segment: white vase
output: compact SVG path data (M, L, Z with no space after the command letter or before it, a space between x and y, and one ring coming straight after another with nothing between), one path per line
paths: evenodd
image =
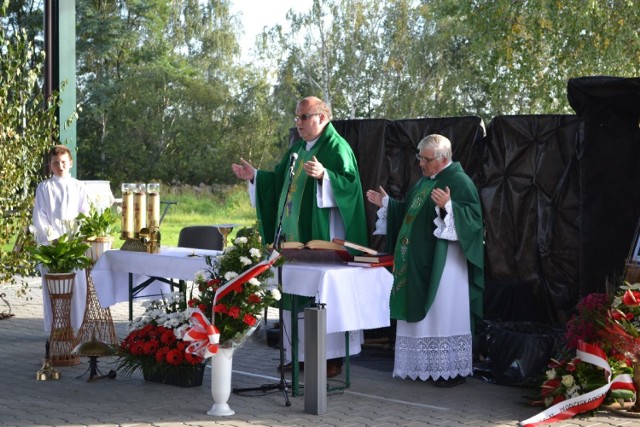
M103 237L97 237L94 239L87 242L90 246L84 255L91 259L95 263L102 254L106 251L111 249L113 244L113 237L109 236L105 236Z
M227 402L231 393L232 364L234 348L219 348L218 352L211 359L211 390L214 403L212 407L207 413L208 415L219 416L229 416L236 413L229 406Z

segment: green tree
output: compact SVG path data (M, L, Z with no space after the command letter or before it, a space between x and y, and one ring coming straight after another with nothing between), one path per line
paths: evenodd
M80 87L82 111L78 125L80 150L85 163L92 165L81 173L83 177L106 179L117 182L159 179L165 182L191 183L236 182L229 166L244 146L261 161L269 162L273 151L273 136L268 108L264 105L270 89L263 74L237 65L236 60L239 56L235 20L229 13L229 1L157 0L153 2L127 2L126 9L121 2L83 3L78 13L80 67L79 72L83 83ZM105 27L114 37L103 37Z
M58 137L58 128L55 114L57 98L46 100L43 91L41 79L44 55L37 51L27 29L18 29L8 30L6 26L0 25L0 267L0 283L15 283L14 276L32 274L32 265L28 253L23 251L6 251L1 248L17 238L25 237L25 230L31 222L35 187L42 178L42 173L44 154ZM5 24L6 9L0 5L0 17Z

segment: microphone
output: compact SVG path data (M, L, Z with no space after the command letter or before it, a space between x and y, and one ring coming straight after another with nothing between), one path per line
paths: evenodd
M298 154L296 153L292 153L290 157L290 162L289 171L292 176L294 173L294 169L295 163L298 157Z

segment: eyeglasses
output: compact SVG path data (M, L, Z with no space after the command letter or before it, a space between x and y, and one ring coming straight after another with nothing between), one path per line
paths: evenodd
M429 158L421 156L419 153L416 153L415 156L419 161L424 161L425 163L429 163L441 157L442 156L437 156L433 158Z
M310 117L315 116L321 114L319 113L313 113L311 114L306 114L298 115L294 116L294 121L296 122L301 121L305 121L309 119Z

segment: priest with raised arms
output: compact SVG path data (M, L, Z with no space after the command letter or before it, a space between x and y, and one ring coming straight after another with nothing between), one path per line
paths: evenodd
M297 103L294 120L301 139L290 147L274 171L257 170L242 157L239 164L233 164L232 168L237 177L247 181L252 203L256 208L262 238L268 243L273 242L281 211L284 205L282 232L285 241L298 241L343 239L366 246L368 245L363 195L356 158L347 141L341 137L331 123L332 114L329 105L315 97L306 97ZM327 359L338 359L328 361L327 374L330 378L340 373L341 359L345 354L345 341L342 332L326 336ZM350 341L350 354L359 353L362 334L352 334ZM294 172L290 191L287 196L291 168ZM299 360L305 360L301 351ZM285 320L291 319L289 315L285 315ZM300 324L299 332L305 330ZM290 358L290 347L286 351ZM301 348L303 338L300 334Z
M484 279L482 208L476 186L458 162L452 162L451 142L445 136L434 134L421 139L416 154L423 176L408 192L403 201L390 198L383 189L367 191L367 199L379 207L375 234L386 234L388 249L394 253L394 282L390 301L391 317L397 321L393 377L432 380L436 386L449 387L464 383L466 377L472 375L472 335L475 323L482 319Z

